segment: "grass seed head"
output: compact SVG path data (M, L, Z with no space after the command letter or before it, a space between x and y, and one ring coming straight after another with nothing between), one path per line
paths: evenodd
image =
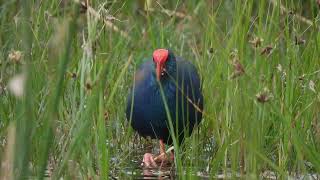
M243 66L240 62L239 59L234 59L232 62L233 68L234 66L234 71L231 76L231 79L233 79L237 77L242 76L244 73L245 75L245 70Z
M261 44L264 40L262 38L258 37L255 37L251 40L249 40L249 43L252 44L253 47L256 48L261 46Z
M209 49L209 53L211 54L215 51L214 50L211 46Z
M25 79L25 75L24 74L20 74L15 76L9 81L8 86L9 89L12 94L17 97L20 98L23 96L24 92Z
M297 78L301 81L303 81L304 80L306 75L304 74L303 74Z
M316 93L315 86L315 85L314 81L310 80L309 83L309 88L312 92Z
M264 47L261 52L261 55L270 55L273 49L274 48L270 45L269 45L265 47Z
M76 79L77 77L77 73L75 72L70 72L68 73L69 75L72 79Z
M86 90L90 91L91 89L92 91L93 85L90 79L88 79L85 84L85 86Z
M306 40L298 37L296 35L295 38L295 45L304 45L306 42Z
M283 69L281 64L278 64L277 67L276 67L279 72L283 72Z
M234 70L230 77L232 79L233 79L242 75L245 74L245 70L243 66L240 62L239 58L238 51L239 50L235 49L230 53L231 64L233 65Z
M86 12L88 8L88 6L87 1L82 1L84 2L80 2L80 9L79 9L81 14L83 13L87 13Z
M265 87L263 90L256 94L256 98L258 102L263 103L265 103L271 100L273 97L272 93L270 92L268 88Z
M16 64L21 62L22 54L22 52L20 51L11 51L8 56L9 60L14 63L16 63Z

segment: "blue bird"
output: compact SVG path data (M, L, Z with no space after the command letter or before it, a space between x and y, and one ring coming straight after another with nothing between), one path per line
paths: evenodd
M147 61L140 66L135 75L132 89L128 96L126 112L127 119L131 122L132 128L144 137L150 137L154 139L159 139L160 145L160 155L165 154L165 144L172 144L172 138L170 134L169 121L171 119L175 136L180 144L185 138L190 135L195 125L199 124L202 118L203 102L203 97L200 86L200 79L195 66L188 61L174 55L173 52L167 49L158 49L153 52L153 56L152 60ZM143 159L144 166L157 166L152 154L146 153ZM161 157L165 157L157 159L163 162L166 160L166 155ZM167 113L165 105L167 105L169 112Z

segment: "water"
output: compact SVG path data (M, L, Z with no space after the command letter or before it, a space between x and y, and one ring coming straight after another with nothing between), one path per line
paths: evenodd
M118 177L111 177L114 179L180 179L179 176L188 176L187 180L188 179L209 179L209 176L205 173L203 173L199 171L190 172L190 170L187 174L186 171L184 174L180 175L176 173L174 168L173 166L171 167L153 168L141 168L141 167L133 169L131 168L126 168L121 170L121 172Z
M202 151L195 155L189 154L192 149L192 145L188 148L189 152L182 151L181 155L184 157L181 159L188 163L182 163L185 164L192 164L192 167L183 167L184 172L180 174L177 173L174 164L168 164L164 166L157 168L145 168L141 167L142 158L145 152L152 152L156 157L159 153L159 146L157 141L152 141L147 143L137 143L133 146L132 144L132 151L125 153L120 152L117 154L123 154L112 159L113 164L112 166L117 168L112 170L111 175L113 179L179 179L180 176L188 176L187 180L188 179L209 179L208 170L208 166L210 162L210 158L207 158L214 154L213 151L215 143L209 142L210 148L207 146L203 146ZM169 147L165 148L168 149Z

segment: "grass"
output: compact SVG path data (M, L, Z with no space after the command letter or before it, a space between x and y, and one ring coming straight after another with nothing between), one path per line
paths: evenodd
M28 3L12 0L0 3L0 101L1 177L21 179L28 177L44 178L46 172L55 179L60 177L71 178L100 178L104 179L114 177L129 178L128 171L135 169L148 143L132 130L125 117L126 97L132 84L134 71L156 48L167 47L195 64L201 76L205 103L204 117L202 123L187 140L188 146L179 148L177 173L180 178L200 178L194 175L199 172L205 177L215 177L219 174L230 174L234 177L240 175L246 178L259 178L262 173L271 170L278 178L284 178L290 175L320 173L320 36L319 9L315 1L288 0L204 1L90 1L91 8L85 8L75 1L33 1ZM18 74L24 81L23 95L15 94L10 84Z

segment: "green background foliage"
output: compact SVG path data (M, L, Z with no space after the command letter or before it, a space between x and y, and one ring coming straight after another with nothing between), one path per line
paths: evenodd
M170 48L177 54L193 62L201 75L205 104L203 121L179 152L182 156L177 156L179 164L175 172L182 178L197 178L196 173L200 171L203 177L214 177L218 174L230 172L232 176L242 175L246 177L258 178L263 172L270 170L280 177L285 177L293 173L306 174L320 171L320 55L319 10L316 0L274 0L246 1L235 0L171 1L167 0L151 1L107 1L93 0L85 7L76 1L20 1L11 0L0 3L0 141L0 158L4 165L1 170L1 177L44 177L47 171L52 178L64 177L69 178L128 177L127 169L135 169L138 165L147 144L145 140L138 137L125 119L125 112L126 97L132 84L133 75L137 66L150 57L155 48ZM22 97L16 96L10 91L9 83L20 74L24 80L24 93ZM11 56L21 52L21 57Z

